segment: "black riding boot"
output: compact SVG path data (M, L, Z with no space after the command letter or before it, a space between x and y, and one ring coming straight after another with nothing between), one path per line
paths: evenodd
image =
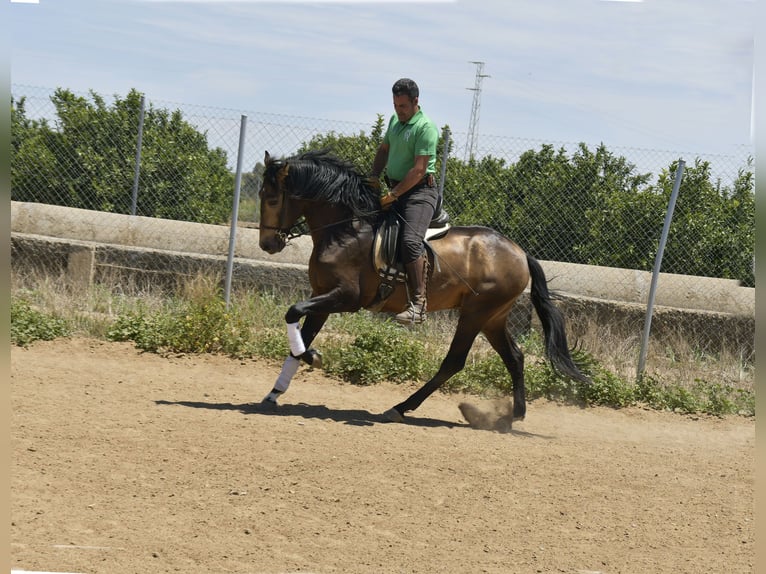
M426 290L427 267L428 261L426 255L422 255L419 258L412 262L405 264L409 301L408 308L395 316L395 320L400 323L408 325L424 323L427 309Z

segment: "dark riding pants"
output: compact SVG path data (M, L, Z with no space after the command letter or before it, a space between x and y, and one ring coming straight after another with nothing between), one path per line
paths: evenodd
M423 241L430 223L434 216L438 195L438 189L435 184L420 183L399 198L393 205L395 210L402 218L400 242L400 251L401 259L404 264L410 263L419 258L424 251Z

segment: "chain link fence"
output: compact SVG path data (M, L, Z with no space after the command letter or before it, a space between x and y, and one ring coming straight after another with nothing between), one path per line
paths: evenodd
M684 160L686 167L661 269L674 277L673 287L682 297L709 290L718 302L706 311L748 316L753 313L749 303L754 285L754 184L751 146L735 146L728 155L586 145L582 143L537 141L479 133L472 157L466 153L468 133L453 133L444 125L436 173L443 173L444 202L453 224L483 225L495 228L520 244L529 253L540 260L589 267L579 277L600 292L636 292L636 273L652 271L678 160ZM261 163L266 150L273 156L288 156L310 148L327 147L368 172L389 115L376 114L370 125L150 100L133 90L125 97L12 85L12 200L80 208L83 221L105 221L105 212L207 224L176 233L194 233L194 237L172 237L168 226L166 244L195 245L218 237L230 223L242 118L246 116L238 222L242 228L257 227ZM720 339L719 323L698 321L692 330L692 343L704 347L707 340ZM755 356L747 333L738 354L751 362Z

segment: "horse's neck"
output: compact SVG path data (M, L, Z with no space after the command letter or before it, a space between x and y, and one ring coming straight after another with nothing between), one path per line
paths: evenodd
M372 225L356 217L345 210L337 206L327 204L327 205L310 204L304 211L304 216L311 233L314 244L322 243L334 237L346 236L350 233L357 235L366 235L365 231L372 231Z

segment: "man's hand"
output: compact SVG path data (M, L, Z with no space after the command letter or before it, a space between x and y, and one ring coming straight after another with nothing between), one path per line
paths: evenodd
M381 196L380 201L381 206L383 210L389 209L391 205L395 202L397 198L389 192L385 195Z

